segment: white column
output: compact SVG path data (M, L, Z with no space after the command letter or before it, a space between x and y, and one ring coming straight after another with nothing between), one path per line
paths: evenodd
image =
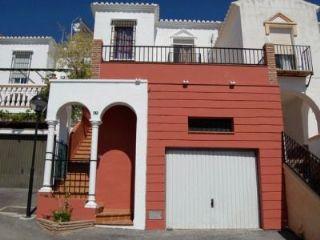
M98 140L99 126L101 123L101 121L91 121L92 129L92 130L91 153L89 177L89 193L88 200L85 206L87 208L96 208L97 206L95 195L96 181L97 160L98 146Z
M54 143L55 127L57 123L57 121L47 121L48 127L47 144L46 149L45 164L44 173L43 186L40 190L40 192L52 192L51 180L52 164L53 159Z

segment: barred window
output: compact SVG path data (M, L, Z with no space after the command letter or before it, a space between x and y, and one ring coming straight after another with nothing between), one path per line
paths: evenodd
M233 118L207 118L193 117L189 117L188 122L189 131L204 132L221 132L225 133L232 132L234 131L234 127Z
M111 24L112 24L111 44L113 47L113 58L116 60L130 60L134 58L135 33L136 24L136 20L112 20Z
M16 70L12 70L10 73L10 80L9 78L10 83L19 83L24 84L28 82L29 78L30 71L27 69L30 69L32 54L34 53L31 51L14 51L12 57L12 61L11 68L14 69L18 69Z

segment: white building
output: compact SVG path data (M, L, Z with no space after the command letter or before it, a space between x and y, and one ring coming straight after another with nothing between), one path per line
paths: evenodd
M28 108L30 99L38 93L45 84L45 78L49 75L47 69L55 69L55 40L50 37L29 37L23 36L13 37L1 36L0 39L0 96L0 109L12 112L19 112L24 111Z
M295 67L299 70L304 70L307 63L302 63L309 52L308 48L310 45L313 70L313 74L293 74L279 73L278 77L281 90L285 131L302 144L308 145L311 151L320 155L320 43L320 38L319 21L317 17L319 10L318 6L307 1L295 0L262 0L256 1L240 0L232 3L220 31L216 46L231 47L260 48L267 42L275 44L288 45L286 46L276 46L276 53L278 57L279 64L287 68Z

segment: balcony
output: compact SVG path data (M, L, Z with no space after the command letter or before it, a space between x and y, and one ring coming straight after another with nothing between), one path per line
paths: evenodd
M6 84L4 85L0 85L0 110L7 110L10 112L19 112L24 111L30 107L30 100L39 93L44 86L47 86L44 84L39 85L31 84Z
M313 69L311 51L310 46L286 45L275 45L275 51L276 63L277 71L279 76L288 76L305 77L313 74Z
M119 46L117 45L113 46L109 45L107 46L103 46L103 62L121 62L144 63L153 63L176 64L225 64L248 65L265 65L264 54L263 49L233 48L216 48L185 46L181 47L173 46Z

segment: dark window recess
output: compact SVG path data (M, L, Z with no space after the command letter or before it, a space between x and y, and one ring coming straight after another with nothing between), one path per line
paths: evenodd
M112 37L113 53L112 55L114 60L133 60L134 58L135 33L135 31L136 21L132 20L113 20L112 23Z
M189 117L188 122L189 131L194 131L213 132L232 132L234 131L234 127L233 120L232 118L190 118Z

